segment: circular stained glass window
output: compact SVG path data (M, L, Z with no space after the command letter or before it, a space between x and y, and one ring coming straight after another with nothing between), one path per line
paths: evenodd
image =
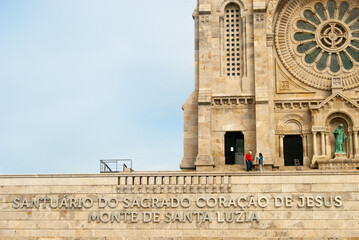
M323 89L330 89L331 85L331 79L334 77L342 77L345 90L359 85L358 67L359 65L359 1L338 1L330 0L324 1L298 0L289 1L283 8L277 21L276 28L276 45L278 54L281 59L284 66L296 77L309 85Z
M338 7L336 2L331 0L324 3L320 2L309 8L302 11L302 16L296 21L294 37L297 44L297 51L304 54L304 60L307 64L311 64L315 62L316 69L321 71L326 70L336 73L343 69L349 70L353 68L355 62L359 62L359 8L351 9L349 2L341 2Z

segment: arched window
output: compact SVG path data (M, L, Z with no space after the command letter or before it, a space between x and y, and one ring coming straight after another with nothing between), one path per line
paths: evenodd
M242 75L241 70L242 66L241 62L242 56L242 23L240 12L240 8L237 4L231 3L225 7L224 24L224 30L225 28L224 36L225 42L224 40L225 58L225 75L229 77L239 77Z

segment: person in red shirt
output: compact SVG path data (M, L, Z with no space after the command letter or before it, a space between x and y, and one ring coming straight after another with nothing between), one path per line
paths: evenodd
M250 151L246 154L245 158L246 162L246 171L247 171L251 170L252 171L253 164L252 161L252 152Z

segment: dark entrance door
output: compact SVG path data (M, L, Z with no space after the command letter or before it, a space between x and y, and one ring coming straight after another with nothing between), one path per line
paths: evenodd
M284 140L283 138L284 152L284 160L285 166L295 166L294 158L295 159L299 159L300 165L303 165L303 156L302 137L299 135L285 135Z
M227 132L225 135L225 163L228 164L239 164L243 165L244 163L244 136L242 132Z

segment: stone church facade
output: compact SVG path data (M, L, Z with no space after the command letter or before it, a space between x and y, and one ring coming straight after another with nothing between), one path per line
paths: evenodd
M266 169L284 169L288 166L294 166L296 161L305 168L334 169L356 169L359 165L359 146L358 142L359 116L359 2L355 0L221 0L199 0L193 15L195 26L195 89L183 106L184 114L184 155L180 166L182 170L209 171L243 169L244 156L249 150L256 154L263 153ZM346 154L338 158L334 156L335 140L332 131L342 123L347 137L343 147Z
M181 163L181 171L134 171L102 172L98 174L34 174L0 175L0 240L170 240L311 239L359 240L359 176L358 172L359 88L359 0L288 0L284 1L232 0L199 0L194 14L196 34L196 58L195 90L184 105L184 156ZM242 172L244 152L263 153L266 171ZM342 123L347 139L344 144L345 153L335 158L333 132ZM302 166L300 171L270 171L290 168L296 158Z

